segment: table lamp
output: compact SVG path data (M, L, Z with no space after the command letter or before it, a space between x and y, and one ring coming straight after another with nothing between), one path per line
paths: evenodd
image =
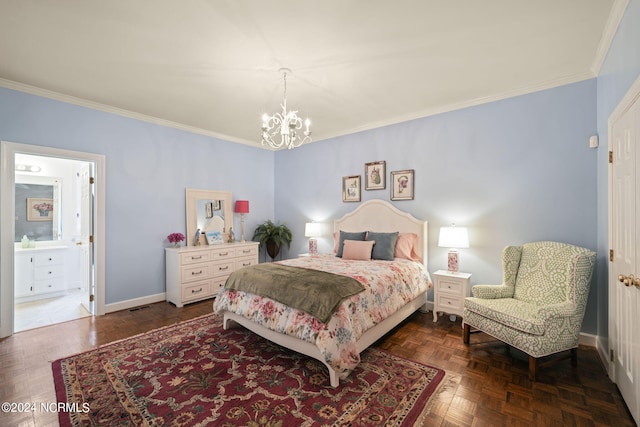
M317 241L315 237L321 237L321 224L312 222L305 224L305 237L310 237L309 242L309 253L312 255L316 255L318 252L318 248Z
M438 246L441 247L446 247L450 248L448 255L448 271L453 273L458 272L459 263L458 248L468 248L469 246L467 227L456 227L454 223L449 227L441 227L440 230Z
M244 231L244 214L249 213L249 201L247 200L237 200L236 199L234 212L236 213L240 213L241 215L241 242L243 243L245 242Z

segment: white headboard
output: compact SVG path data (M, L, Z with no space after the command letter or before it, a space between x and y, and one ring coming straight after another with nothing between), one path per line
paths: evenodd
M353 232L364 231L414 233L418 236L416 252L424 265L427 265L428 231L428 222L419 220L414 217L409 213L401 211L386 201L378 199L373 199L363 203L351 212L334 221L334 233L338 233L340 230Z

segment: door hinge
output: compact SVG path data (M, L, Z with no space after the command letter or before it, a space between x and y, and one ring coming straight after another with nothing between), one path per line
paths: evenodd
M94 177L89 177L89 184L94 184L95 180L94 181Z
M94 236L92 235L89 236L89 241L90 243L94 243Z
M614 260L614 253L613 249L610 249L609 254L609 258L610 262L613 262Z
M613 162L613 151L609 151L608 154L608 161L611 165Z
M614 350L612 349L610 349L610 361L613 362L615 361L614 354Z
M95 295L91 294L89 296L89 300L90 302L94 302L95 297L93 296Z

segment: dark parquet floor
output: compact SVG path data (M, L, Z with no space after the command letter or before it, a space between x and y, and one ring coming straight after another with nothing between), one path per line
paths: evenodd
M433 397L433 405L426 426L631 426L635 425L615 385L610 381L594 348L581 346L578 353L578 368L572 368L568 360L543 368L536 383L528 381L526 359L515 352L508 353L505 345L482 333L472 335L470 347L463 344L460 318L453 322L446 315L434 323L431 315L418 312L374 345L401 356L445 369L447 376L437 395ZM50 362L54 360L111 342L211 312L213 304L211 300L178 308L166 302L91 318L86 318L18 333L0 341L0 402L45 403L56 402ZM18 413L0 412L0 426L56 426L57 413L38 410Z

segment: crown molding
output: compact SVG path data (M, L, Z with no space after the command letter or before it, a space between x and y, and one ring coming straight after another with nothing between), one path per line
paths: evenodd
M624 16L624 14L629 3L629 0L615 0L608 18L597 49L595 57L591 66L591 69L596 76L598 76L605 59L618 28Z

